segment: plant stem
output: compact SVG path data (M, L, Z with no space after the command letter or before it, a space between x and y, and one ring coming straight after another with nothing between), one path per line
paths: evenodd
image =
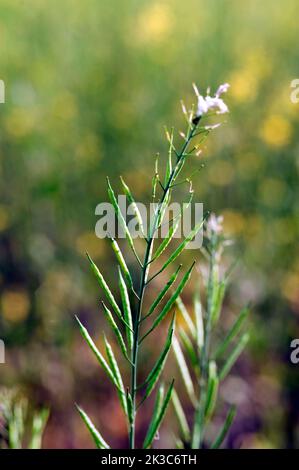
M133 345L131 361L132 361L131 376L131 392L133 408L133 420L130 427L129 444L131 449L135 449L135 429L136 407L136 399L137 377L138 352L139 332L139 320L141 316L143 300L146 284L148 269L147 264L151 254L151 250L153 242L150 240L147 246L145 254L143 268L142 268L140 288L138 305L137 314L135 318L133 327L134 329Z
M201 353L200 368L201 373L200 380L200 394L199 401L196 408L195 415L191 446L192 449L198 449L201 447L203 438L204 430L205 410L207 394L208 371L209 365L210 345L210 341L212 322L213 286L213 278L215 263L215 235L212 239L212 246L211 250L209 274L207 298L207 314L204 331L204 341Z
M190 127L186 140L182 147L181 151L177 156L177 160L175 165L163 190L163 192L154 219L147 242L147 246L141 271L141 276L139 292L139 297L137 309L137 313L134 320L133 327L134 330L133 343L131 358L132 365L131 370L131 392L133 411L133 418L129 432L129 445L130 449L135 449L136 406L137 377L138 361L138 354L139 332L140 321L142 314L142 308L144 296L147 284L148 275L150 267L155 232L159 228L158 224L163 206L170 190L173 182L180 172L183 166L185 158L185 153L190 142L194 136L197 124Z

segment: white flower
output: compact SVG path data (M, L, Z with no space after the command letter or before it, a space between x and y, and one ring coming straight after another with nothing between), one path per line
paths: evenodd
M198 100L196 115L196 117L199 117L206 113L210 110L215 110L217 114L223 114L228 112L229 110L227 106L224 102L222 98L220 98L221 94L226 93L230 85L226 83L219 86L214 96L215 97L211 97L208 90L205 98L200 94L195 84L193 84L193 87Z

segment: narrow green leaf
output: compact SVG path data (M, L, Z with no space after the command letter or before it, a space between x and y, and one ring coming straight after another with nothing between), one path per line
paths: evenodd
M80 321L78 317L76 315L75 317L79 325L81 334L96 357L96 358L101 366L107 374L108 376L117 388L118 388L118 384L112 371L104 358L96 346L89 334L87 330Z
M194 339L195 339L196 333L196 328L188 312L186 307L183 302L181 297L179 296L176 300L176 302L177 306L183 317L185 322L188 327L191 334Z
M171 241L177 229L180 222L181 221L177 221L173 223L169 229L168 234L164 237L162 242L160 244L155 253L154 252L153 260L156 260L165 250Z
M243 324L247 318L249 313L249 308L245 308L241 310L241 311L233 325L223 341L219 346L215 354L215 358L219 359L225 352L232 341L237 335L240 331L243 325Z
M175 282L182 265L180 265L177 269L172 275L169 280L160 292L150 307L148 313L143 317L142 321L146 318L152 314L155 309L162 300L169 289L173 284Z
M165 250L168 246L177 230L181 222L182 215L184 211L188 208L191 202L193 197L193 193L192 193L188 202L181 210L179 215L174 219L172 224L167 234L163 239L163 240L158 247L153 257L153 260L156 260Z
M80 415L91 435L98 449L107 449L111 448L109 446L103 438L92 422L88 416L83 410L83 409L76 405L78 411Z
M178 449L183 450L184 448L184 444L181 439L178 439L172 432L172 436L175 441L175 449Z
M129 359L126 346L122 335L110 311L104 303L103 301L102 303L103 307L105 316L108 322L115 334L120 347L123 354L125 358L129 360Z
M178 396L175 389L173 389L172 395L171 400L172 398L172 403L174 407L175 412L178 422L181 435L182 439L187 443L190 439L190 430L184 411Z
M212 449L216 449L220 447L226 436L231 426L233 421L236 414L236 407L232 406L229 410L225 421L222 428L219 433L211 447Z
M216 404L218 391L219 381L217 374L217 369L215 361L210 361L209 366L209 375L208 379L207 392L205 408L205 416L206 420L210 419L213 414L215 407Z
M122 226L125 232L126 237L131 248L136 257L140 264L141 264L140 260L134 246L133 240L130 233L125 220L123 216L114 192L110 183L109 178L107 178L108 188L108 195L111 202L113 206L118 219Z
M111 346L106 337L104 336L105 345L106 349L106 352L112 372L113 373L118 386L118 394L121 405L126 415L128 416L127 402L125 389L123 383L123 382L119 368L114 354Z
M209 319L211 324L213 324L214 318L213 319L216 304L217 304L219 288L219 267L216 261L215 256L215 251L213 247L210 255L208 284L207 289L207 310ZM215 235L213 235L211 243L214 244Z
M159 155L157 152L155 162L155 173L152 179L152 201L154 201L156 197L156 189L157 183L159 179L158 168L158 163Z
M191 241L201 228L203 226L204 220L203 220L198 223L197 223L193 229L189 234L177 248L165 263L161 269L161 272L172 262L177 258L186 247L190 241Z
M198 368L199 364L198 357L195 350L191 340L188 335L184 329L180 327L179 330L179 335L183 346L189 358L191 363L194 368Z
M11 416L8 422L8 433L9 447L12 449L21 449L22 447L24 433L25 429L24 425L27 412L27 407L28 405L27 400L21 400L13 405L12 403Z
M195 323L196 325L196 342L199 353L200 352L203 346L204 342L204 328L202 311L202 307L198 291L194 298Z
M172 172L172 156L173 144L174 132L174 128L171 129L171 133L169 134L168 130L165 128L167 138L169 143L168 158L167 164L164 181L164 186L166 186Z
M141 231L144 236L145 236L144 228L143 223L142 217L137 204L136 203L134 198L128 186L125 182L122 177L120 177L123 189L132 207L136 217Z
M119 285L122 302L124 314L124 318L128 327L126 325L126 334L129 347L130 350L132 350L133 344L133 326L131 309L129 297L126 284L125 283L120 270L119 268Z
M149 261L145 267L144 279L147 279L148 278L148 274L150 269L150 263ZM151 243L150 245L150 249L148 254L148 258L149 260L151 259L154 245L154 243ZM146 283L147 285L147 282Z
M153 227L152 232L153 237L156 231L161 225L163 221L165 214L167 208L170 202L171 198L171 191L172 190L168 189L165 194L165 196L161 204L160 202L157 207L157 218L155 227Z
M144 442L145 443L148 436L152 434L153 432L153 437L155 437L155 432L154 430L156 418L157 418L162 409L163 402L164 398L164 392L165 392L164 388L164 384L161 384L158 389L154 406L152 418L150 423L149 426L146 437ZM143 443L143 448L144 446L144 444Z
M164 318L170 310L178 297L180 295L188 281L191 275L195 262L194 262L189 269L185 274L182 279L177 288L160 313L157 317L152 326L145 335L141 338L140 342L142 342L148 334L150 334Z
M111 306L118 317L119 319L123 321L123 319L121 311L115 300L115 299L111 291L108 286L99 269L96 265L91 258L87 252L87 256L91 266L92 270L94 273L99 284L105 293L108 300Z
M222 380L226 377L242 352L249 340L249 335L248 333L244 333L241 337L239 341L229 356L221 370L219 375L219 379Z
M32 422L32 432L29 444L28 443L28 448L31 449L40 449L42 445L42 438L45 427L48 420L49 414L49 409L44 409L39 412L34 413L33 419Z
M175 318L173 318L169 327L169 328L165 344L163 349L153 368L149 374L145 382L147 386L145 393L144 399L143 400L147 398L153 390L155 385L158 380L163 369L165 365L168 354L171 347L174 330Z
M154 410L153 417L150 424L143 446L145 449L150 447L155 436L158 431L163 419L167 409L172 393L174 382L173 380L170 386L162 403L161 402L161 396L163 396L163 392L157 394L160 395L157 399Z
M128 389L127 390L126 397L127 401L128 417L129 423L132 424L134 420L134 414L132 398L130 393Z
M213 301L211 316L211 319L212 325L216 325L219 319L222 307L224 297L226 289L227 283L223 281L219 283L215 289L215 298Z
M122 271L128 283L130 288L133 290L133 283L132 278L124 258L118 244L115 239L111 237L110 239L113 250L116 256Z
M178 366L185 386L187 392L192 404L195 405L196 403L195 393L191 376L178 340L177 340L176 336L174 336L172 342L173 349Z

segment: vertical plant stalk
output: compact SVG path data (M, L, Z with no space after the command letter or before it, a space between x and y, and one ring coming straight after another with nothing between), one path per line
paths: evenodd
M152 304L147 314L143 315L143 302L147 286L178 257L202 227L204 222L204 218L199 222L195 226L171 254L160 270L149 278L150 264L159 257L171 241L179 222L174 219L166 237L153 255L153 251L156 232L161 229L166 211L170 203L172 189L180 184L189 183L190 204L193 194L191 177L175 183L176 179L182 170L187 159L194 155L198 156L201 151L200 146L212 129L219 126L205 126L198 128L199 123L203 116L209 116L213 114L223 114L229 110L220 95L228 90L229 84L222 84L217 90L214 97L207 95L205 99L200 95L198 89L194 86L198 102L196 113L192 109L188 112L183 104L182 109L188 124L186 134L179 132L184 141L181 150L177 151L173 143L173 128L170 134L166 128L166 136L169 143L168 160L163 181L159 180L158 161L156 157L155 172L152 182L152 199L154 203L158 183L163 191L145 237L146 246L143 263L137 253L128 227L108 178L108 195L119 221L125 232L127 240L141 268L138 294L136 293L128 267L116 241L110 239L119 265L119 285L123 310L122 312L101 272L89 257L90 264L100 286L113 310L113 314L104 306L105 313L109 324L116 335L121 351L130 364L130 385L125 393L119 368L111 347L106 339L106 360L96 346L87 330L78 320L81 334L103 369L116 388L128 422L128 439L130 448L135 449L136 417L138 409L149 396L155 386L164 367L166 359L174 338L174 317L169 326L167 338L163 349L152 369L143 384L137 384L139 347L142 342L159 324L169 312L178 299L190 277L195 261L184 274L171 295L145 334L139 339L140 323L151 315L171 286L176 280L179 269L175 271ZM164 384L159 385L152 418L142 448L149 448L162 422L173 392L173 380L164 395ZM98 448L110 448L84 411L79 409L81 416ZM142 223L141 215L129 188L121 178L126 196L133 206L138 221ZM126 345L112 315L114 315L125 325L127 341ZM135 305L135 316L132 312L127 284L131 293L138 299ZM137 391L145 386L143 397L136 405ZM224 377L238 351L236 351L223 370ZM203 368L207 370L209 350L204 354ZM190 150L189 145L192 139L199 136L197 143ZM216 384L215 366L210 368L214 375L213 379ZM173 167L172 151L177 159ZM209 307L213 322L213 305ZM210 401L209 412L211 412L213 401ZM214 302L212 291L210 302ZM181 211L178 220L183 216ZM197 328L200 322L196 321ZM130 349L130 358L127 356Z
M134 450L135 446L136 408L137 374L138 366L139 327L142 315L142 307L147 284L150 265L154 242L154 236L156 231L159 227L159 221L163 207L170 193L172 185L174 181L181 171L183 167L186 155L185 153L188 148L188 146L194 136L199 120L198 118L196 123L190 124L189 130L181 150L177 155L177 161L169 176L163 189L163 193L159 202L154 218L153 224L150 224L149 235L147 239L147 245L141 270L141 274L137 312L133 325L134 334L133 339L133 345L131 359L132 364L131 369L131 381L132 413L132 421L130 425L129 438L129 448Z
M212 321L213 293L213 287L215 263L215 254L216 234L213 233L211 241L211 252L209 270L207 298L207 311L206 320L204 324L204 338L205 338L201 352L200 365L201 374L200 379L200 397L195 412L195 417L191 443L192 449L197 449L201 447L203 438L203 434L205 414L205 408L207 396L208 371L210 351L210 341Z
M188 330L182 329L178 338L182 345L181 349L178 339L172 344L175 357L190 401L194 408L193 423L189 433L188 423L178 396L172 395L172 401L179 425L180 439L177 444L182 445L186 448L200 449L204 447L217 448L221 446L232 424L236 411L235 405L230 407L221 430L215 439L207 443L205 433L215 413L217 405L220 401L218 394L220 384L226 377L238 359L249 339L249 333L243 327L250 310L246 307L241 310L219 344L215 348L214 334L217 330L223 307L223 302L231 270L231 266L225 273L220 275L221 256L227 241L223 233L222 218L212 214L207 222L206 229L206 244L204 251L209 261L208 278L205 284L205 295L206 313L202 307L199 289L194 298L194 320L189 314L182 301L178 299L177 305L182 314ZM184 354L185 353L196 379L196 388L199 392L197 400L194 400L194 392L193 383Z

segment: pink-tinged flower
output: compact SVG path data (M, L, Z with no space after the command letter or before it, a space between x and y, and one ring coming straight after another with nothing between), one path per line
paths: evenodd
M197 110L196 112L196 116L200 116L208 112L208 106L205 100L202 95L200 95L199 91L195 83L192 83L193 87L198 100Z
M199 116L200 116L208 112L209 109L208 104L204 98L202 97L204 96L199 95L198 98L198 102L196 115Z
M209 218L207 224L207 232L210 233L214 232L212 233L220 234L223 230L223 216L218 216L218 217L213 213L212 213Z
M227 92L230 86L228 83L227 83L220 85L217 90L215 94L216 97L218 97L222 94Z
M213 97L207 96L205 100L206 101L208 110L216 110L217 114L223 114L229 111L227 106L222 99L215 96L216 97Z
M226 83L219 86L214 96L212 98L209 94L209 89L205 98L199 93L198 89L194 83L193 87L198 100L196 115L196 118L198 118L212 110L216 111L217 114L223 114L228 112L229 110L227 106L224 102L222 98L220 98L221 94L226 93L230 85Z

